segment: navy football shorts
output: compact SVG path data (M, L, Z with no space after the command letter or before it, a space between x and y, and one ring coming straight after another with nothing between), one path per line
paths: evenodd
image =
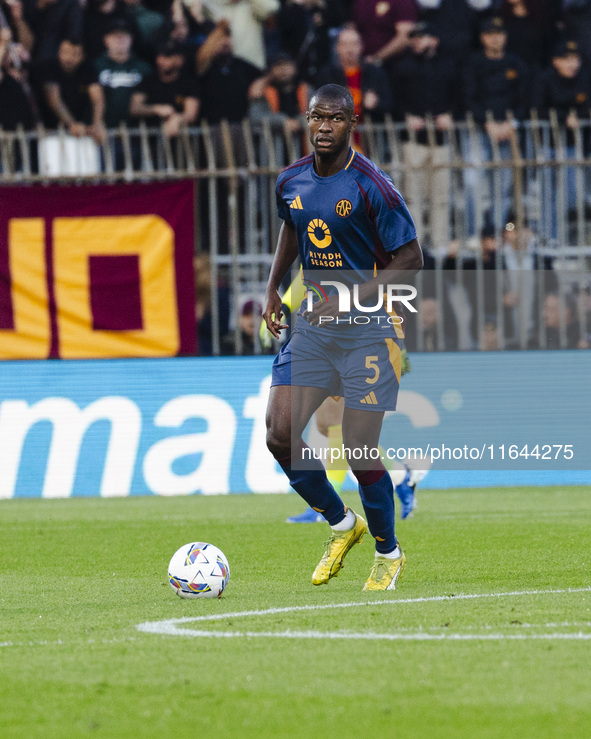
M404 344L401 339L386 337L369 337L364 338L348 336L339 336L332 332L321 333L322 329L300 331L296 328L273 362L271 387L284 385L321 388L327 390L327 395L344 397L346 408L373 411L394 411L396 407L401 368L401 350Z

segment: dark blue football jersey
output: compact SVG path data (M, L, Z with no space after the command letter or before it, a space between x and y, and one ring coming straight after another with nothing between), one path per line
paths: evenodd
M330 177L321 177L316 174L313 164L314 154L307 156L284 169L278 177L276 191L278 216L296 229L300 261L306 278L306 272L312 270L336 269L364 273L363 281L372 273L385 267L390 260L389 253L416 238L416 230L411 216L401 196L389 176L363 155L350 148L349 160L344 168Z

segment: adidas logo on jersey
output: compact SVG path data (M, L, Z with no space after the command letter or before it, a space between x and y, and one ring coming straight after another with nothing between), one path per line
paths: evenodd
M290 208L297 209L303 209L303 207L300 196L299 195L290 203Z
M360 400L361 405L362 404L367 404L374 405L378 404L377 398L376 397L374 391L372 391L364 398Z

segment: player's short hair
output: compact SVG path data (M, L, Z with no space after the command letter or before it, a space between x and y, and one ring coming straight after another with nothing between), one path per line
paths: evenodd
M348 88L337 84L326 84L319 88L314 92L310 101L315 100L327 100L325 101L344 103L344 107L347 113L350 117L354 117L354 103L352 95Z

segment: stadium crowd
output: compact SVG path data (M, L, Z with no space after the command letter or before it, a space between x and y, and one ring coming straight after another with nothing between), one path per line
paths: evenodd
M554 273L552 260L537 253L536 233L516 234L516 220L511 214L513 177L509 168L501 172L501 212L496 231L476 221L469 206L477 197L467 192L468 235L483 239L472 255L457 254L450 227L450 177L446 132L469 112L480 129L484 156L511 159L511 139L517 123L528 117L532 108L545 120L553 108L571 151L579 121L589 118L591 95L591 0L0 0L0 130L33 129L39 123L51 130L61 125L71 138L100 143L123 122L133 128L142 120L173 138L186 125L268 119L297 133L312 89L332 81L350 88L360 120L381 121L386 114L406 123L404 193L423 237L422 218L428 223L426 246L445 248L444 274L463 273L462 286L454 275L436 292L429 277L425 279L415 350L434 350L556 347L587 348L591 345L591 313L588 290L563 294L556 280L545 277L543 291L524 281L523 274ZM231 308L240 315L241 353L261 351L253 328L259 307L253 300ZM211 353L210 305L198 308L201 353ZM488 298L477 309L476 276L481 271L506 274L487 289ZM228 289L221 286L220 332L226 338L231 328ZM575 204L573 167L566 169L566 209ZM555 241L559 235L553 209L548 209L547 236ZM553 191L557 174L549 169L541 186ZM235 350L233 339L221 342L223 352ZM463 176L464 187L470 191L470 171ZM430 176L420 169L428 161ZM461 287L465 309L457 297ZM509 224L501 235L499 223Z
M562 123L572 127L577 113L587 117L591 92L591 0L0 0L0 125L7 131L41 122L50 129L60 123L74 136L88 135L101 142L107 128L144 119L150 124L162 123L170 136L182 126L204 119L211 123L242 120L254 107L255 115L278 115L295 120L305 108L310 89L328 81L348 84L361 117L381 118L386 112L410 124L422 138L427 113L433 114L439 132L470 111L498 143L509 139L508 111L519 121L534 107L543 115L555 107ZM420 149L410 155L420 160Z

